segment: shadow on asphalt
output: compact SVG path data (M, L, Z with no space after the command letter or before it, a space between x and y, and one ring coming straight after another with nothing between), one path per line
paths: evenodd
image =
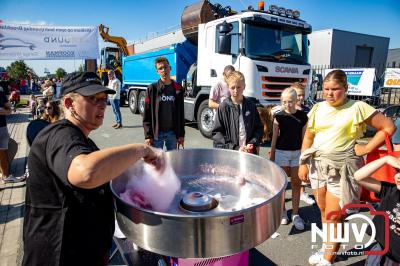
M315 222L320 229L322 225L320 217L320 212L316 204L312 204L314 205L300 207L299 209L299 213L302 218L304 221L305 229L301 231L297 230L293 225L292 227L288 234L289 235L294 235L301 234L308 231L311 231L311 224ZM291 215L292 209L288 210L288 216L291 217Z
M28 122L29 120L29 114L23 113L18 113L18 110L16 113L12 112L11 115L7 116L7 122L8 124L11 123L15 124ZM17 118L17 117L21 117L22 118Z
M27 157L19 157L21 158L17 158L12 161L12 165L17 166L17 165L21 165L25 166L25 164L27 161ZM13 173L14 176L19 177L24 175L25 171L25 167L15 167L15 169Z
M14 189L16 189L21 188L26 186L26 183L24 182L20 182L22 183L18 185L10 186L2 187L1 190Z
M3 224L8 223L11 221L19 219L23 217L24 215L23 211L21 211L21 207L25 206L24 205L24 203L20 203L16 204L12 204L0 206L0 211L3 212L7 212L7 215L2 215L0 218L0 224Z
M251 248L249 252L249 266L270 266L277 265L272 261L256 249L255 248Z
M186 121L185 124L185 126L189 126L189 127L197 129L197 122L190 122Z
M122 128L143 128L143 125L131 126L126 126L124 124Z

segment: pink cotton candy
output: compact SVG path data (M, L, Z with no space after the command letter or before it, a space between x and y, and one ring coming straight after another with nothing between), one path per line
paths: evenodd
M120 196L124 201L133 205L141 208L150 209L151 211L152 207L151 205L148 201L147 203L145 196L143 194L132 189L127 189L125 192L120 194Z
M125 191L119 195L124 201L140 207L162 212L167 210L172 202L176 194L180 189L180 181L172 168L171 164L167 159L165 168L161 171L156 170L154 166L148 164L141 161L138 162L133 166L127 170L131 180L127 182Z

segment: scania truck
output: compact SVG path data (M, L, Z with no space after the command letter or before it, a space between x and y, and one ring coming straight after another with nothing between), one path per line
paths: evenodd
M183 85L185 90L185 118L189 121L196 121L199 129L204 136L210 137L213 126L213 112L208 106L208 102L210 90L222 77L223 68L227 65L232 65L244 74L246 82L245 96L264 106L278 104L282 90L295 82L300 82L306 86L306 94L308 94L311 81L310 65L308 61L308 40L307 36L311 31L311 26L301 19L299 11L271 5L268 10L264 10L264 2L260 1L257 8L250 7L242 12L231 11L230 7L223 7L218 4L212 4L208 1L202 1L185 8L181 19L181 30L185 38L169 44L160 43L158 48L154 46L154 41L148 40L148 51L144 42L132 50L142 49L141 53L123 57L122 64L123 83L128 94L130 110L134 113L144 111L144 100L146 87L159 78L155 72L154 59L159 56L166 56L170 63L172 68L171 74L175 80Z

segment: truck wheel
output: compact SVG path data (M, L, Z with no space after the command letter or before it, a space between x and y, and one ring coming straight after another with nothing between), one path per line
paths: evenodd
M214 122L213 118L214 114L212 109L208 107L208 99L205 99L200 105L197 114L197 124L200 131L203 136L207 138L211 138L212 136L212 129L213 131Z
M136 90L131 90L129 93L129 105L130 111L134 114L136 114L138 111L138 104L137 97L138 95Z
M141 91L139 94L138 102L138 106L139 112L142 116L144 115L144 111L145 107L144 108L146 93L145 91Z

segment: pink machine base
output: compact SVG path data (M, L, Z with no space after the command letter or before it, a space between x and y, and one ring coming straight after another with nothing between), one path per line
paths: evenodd
M174 265L181 266L248 266L249 262L249 251L243 251L245 252L238 253L230 256L217 258L201 259L193 259L191 258L187 259L183 259L179 258L175 260L178 262Z

